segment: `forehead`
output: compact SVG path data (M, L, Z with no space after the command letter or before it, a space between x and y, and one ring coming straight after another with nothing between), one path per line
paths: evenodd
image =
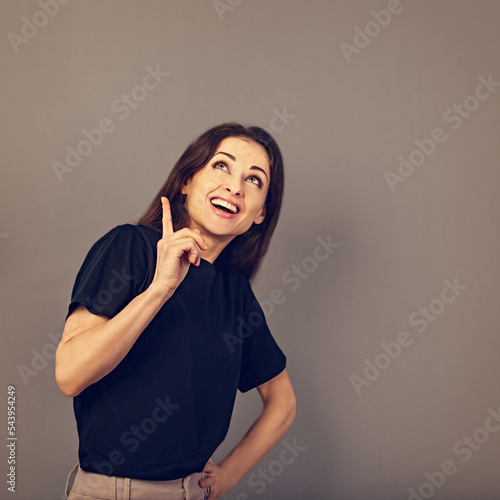
M270 172L269 156L263 146L248 138L233 137L229 137L222 140L216 149L215 154L222 152L230 154L235 157L236 162L242 163L245 167L257 166L263 169L269 176Z

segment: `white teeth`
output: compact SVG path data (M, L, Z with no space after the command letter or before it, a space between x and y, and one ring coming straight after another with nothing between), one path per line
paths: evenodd
M236 206L224 200L217 198L211 200L212 204L215 205L224 207L228 209L233 213L237 213L238 209Z

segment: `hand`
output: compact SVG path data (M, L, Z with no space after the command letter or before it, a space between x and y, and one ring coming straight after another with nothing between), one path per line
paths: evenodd
M221 468L216 465L214 461L210 458L202 471L208 473L207 477L199 480L198 483L201 488L210 487L210 493L206 500L215 500L220 497L232 488L234 485L230 482L226 472Z
M155 273L152 283L159 286L168 293L173 293L185 277L191 264L198 266L200 264L202 248L204 251L208 248L198 229L192 230L186 227L175 232L173 230L172 219L169 201L165 196L161 198L162 203L163 217L162 221L163 229L162 237L157 244L157 260Z

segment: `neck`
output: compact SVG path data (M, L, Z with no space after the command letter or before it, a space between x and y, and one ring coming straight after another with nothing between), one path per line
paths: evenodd
M207 244L208 248L207 250L202 250L202 258L213 264L214 262L224 249L234 238L234 236L228 236L222 237L204 233L202 231L202 236Z

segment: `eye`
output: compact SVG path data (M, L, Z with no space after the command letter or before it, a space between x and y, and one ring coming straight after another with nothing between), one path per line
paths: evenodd
M212 165L214 169L219 169L229 171L229 168L227 164L223 161L218 161Z
M261 179L257 176L251 176L246 179L248 180L252 183L256 184L259 188L262 187L263 183Z

